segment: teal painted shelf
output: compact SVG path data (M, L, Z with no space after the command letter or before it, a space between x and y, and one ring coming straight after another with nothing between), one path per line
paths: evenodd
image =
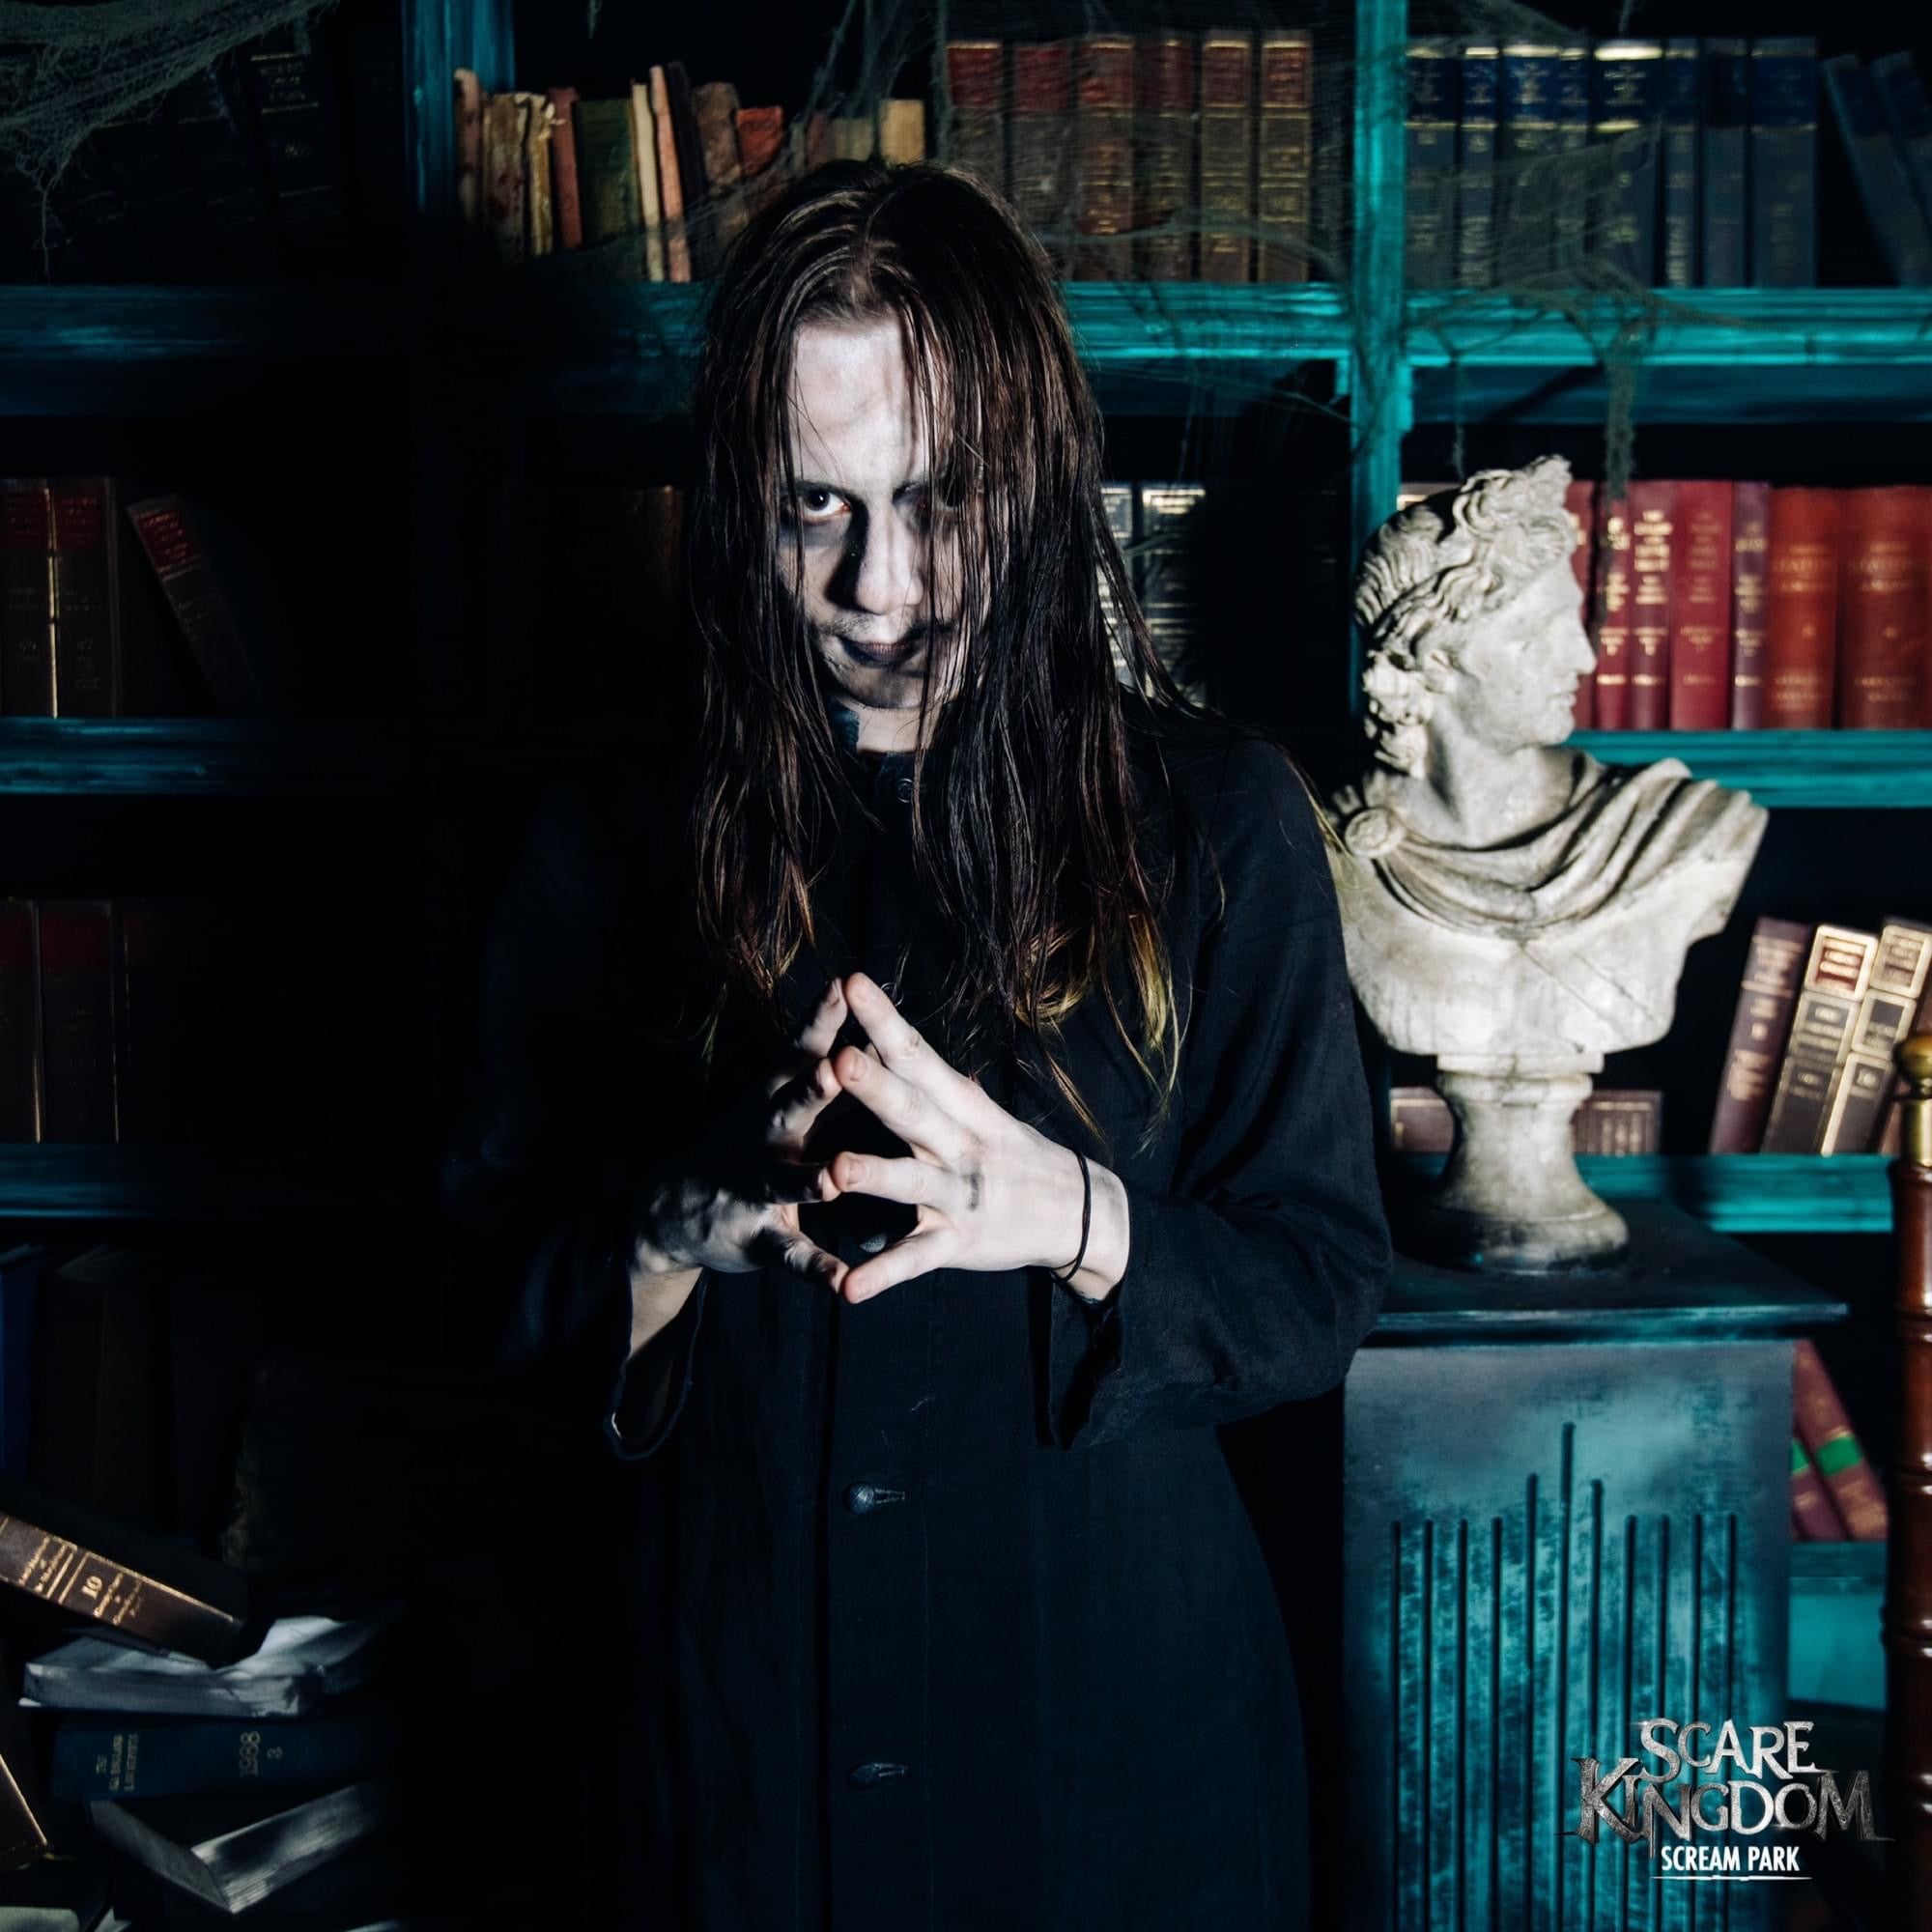
M399 769L404 741L398 726L358 724L297 725L249 719L16 719L0 720L0 795L156 796L188 797L288 793L348 793L380 789L391 782Z
M223 394L234 396L257 387L282 364L392 356L408 351L412 337L402 292L380 284L349 284L161 287L139 285L0 286L0 414L176 413Z
M1682 759L1694 775L1747 789L1758 802L1771 807L1862 808L1869 809L1932 808L1932 731L1578 732L1570 741L1608 763L1648 763L1669 755Z
M1921 290L1878 289L1696 290L1660 295L1653 305L1597 298L1556 298L1540 307L1476 291L1415 292L1405 299L1404 350L1412 373L1412 414L1421 422L1495 417L1570 422L1602 421L1605 401L1605 359L1632 358L1639 365L1634 409L1639 421L1780 421L1818 416L1891 422L1932 420L1932 302Z
M1874 1154L1834 1155L1741 1154L1697 1156L1581 1156L1577 1164L1586 1182L1609 1203L1666 1201L1725 1234L1825 1233L1889 1233L1891 1217L1888 1157ZM1440 1171L1441 1156L1402 1156L1402 1166L1418 1177Z
M329 1178L292 1162L274 1168L235 1155L172 1147L0 1144L0 1218L18 1220L127 1219L185 1222L234 1220L296 1211L310 1212L340 1206L346 1177ZM363 1197L396 1199L401 1189L378 1175L358 1174L354 1186Z

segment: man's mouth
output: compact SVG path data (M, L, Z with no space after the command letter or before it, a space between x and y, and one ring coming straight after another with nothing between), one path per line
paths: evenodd
M869 643L842 636L838 639L846 653L867 667L885 668L901 666L915 655L925 640L925 633L918 632L890 642Z

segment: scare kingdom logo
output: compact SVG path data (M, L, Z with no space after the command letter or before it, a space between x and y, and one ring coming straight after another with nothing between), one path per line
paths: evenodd
M1778 1726L1688 1723L1658 1717L1637 1725L1642 1756L1623 1757L1607 1767L1597 1757L1572 1759L1580 1770L1580 1805L1576 1836L1595 1845L1604 1826L1624 1842L1642 1840L1665 1876L1801 1879L1796 1843L1699 1844L1699 1835L1723 1833L1744 1840L1770 1833L1827 1835L1833 1826L1864 1839L1874 1838L1869 1773L1859 1769L1843 1786L1839 1773L1809 1763L1811 1721L1798 1719Z

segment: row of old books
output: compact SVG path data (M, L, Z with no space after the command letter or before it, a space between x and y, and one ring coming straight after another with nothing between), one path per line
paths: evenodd
M189 1014L196 971L190 902L179 898L0 900L0 1143L106 1144L176 1142L188 1134L195 1065Z
M327 12L246 42L185 81L167 63L153 63L156 92L121 99L111 117L90 130L46 192L11 162L0 168L0 275L9 280L78 282L238 280L342 270L365 273L400 238L405 185L399 37L394 23L348 22Z
M1077 279L1295 283L1309 278L1314 243L1316 71L1312 35L1298 28L1253 32L1085 35L1039 43L959 39L944 48L950 114L916 98L883 98L857 114L811 113L788 125L781 105L742 106L730 81L692 84L681 62L655 66L620 99L583 99L574 87L487 95L468 69L455 75L458 200L473 259L500 266L637 236L636 272L649 280L710 279L741 227L784 182L832 158L925 159L943 127L945 157L1006 195L1037 235L1060 273Z
M1597 668L1577 688L1576 725L1595 729L1920 728L1932 724L1932 488L1914 485L1865 489L1775 488L1761 482L1637 480L1616 500L1586 480L1572 484L1568 505L1579 538L1574 560ZM1409 504L1454 485L1404 484L1399 501Z
M1805 37L1474 43L1435 36L1408 44L1406 270L1411 286L1498 287L1576 274L1588 259L1641 284L1669 287L1808 287L1817 281L1817 135L1821 71L1815 40ZM1893 282L1932 283L1932 113L1911 54L1898 52L1864 66L1851 53L1825 61L1821 75L1878 254Z
M0 478L0 717L151 717L205 714L213 706L237 717L288 708L292 668L275 649L274 596L260 566L211 503L171 495L148 495L108 476Z
M1889 1511L1883 1487L1867 1461L1837 1389L1814 1343L1801 1338L1794 1348L1794 1429L1791 1466L1792 1527L1795 1536L1802 1541L1885 1541L1889 1528Z
M1761 918L1754 924L1727 1047L1708 1147L1713 1154L1756 1151L1798 1153L1897 1152L1902 1086L1893 1069L1893 1051L1912 1032L1932 1029L1932 925L1891 919L1878 930Z

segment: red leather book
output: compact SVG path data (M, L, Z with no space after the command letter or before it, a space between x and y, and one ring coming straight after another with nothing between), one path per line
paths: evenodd
M1255 279L1265 283L1293 284L1310 280L1309 259L1314 71L1313 36L1307 29L1266 29L1259 42L1256 209L1260 229Z
M1074 71L1072 43L1062 41L1019 45L1012 49L1012 99L1009 124L1011 202L1047 251L1057 275L1067 275L1072 262L1074 178Z
M1587 632L1592 618L1592 563L1594 548L1596 484L1588 481L1573 481L1566 492L1566 508L1577 539L1571 559L1581 601L1579 617ZM1573 724L1576 729L1591 729L1594 718L1594 673L1585 673L1577 683L1573 710Z
M1606 731L1630 728L1630 680L1634 587L1629 509L1624 499L1610 499L1600 493L1597 515L1591 638L1597 658L1593 681L1594 728Z
M778 164L784 146L784 111L781 105L739 106L735 116L741 159L746 185L748 214L753 217L767 206L784 185L783 169Z
M1075 174L1073 278L1085 280L1129 280L1133 274L1131 232L1134 224L1134 160L1135 41L1130 34L1088 34L1075 41Z
M1194 278L1193 211L1196 205L1196 67L1194 39L1185 33L1150 33L1138 40L1136 69L1136 179L1137 275L1146 281L1187 281Z
M1711 1153L1740 1153L1759 1151L1811 940L1812 928L1806 924L1761 917L1754 925L1734 1017L1709 1140Z
M1846 1532L1827 1491L1800 1437L1792 1436L1791 1498L1794 1526L1803 1541L1844 1541Z
M1794 1348L1794 1410L1796 1431L1816 1466L1853 1541L1885 1541L1889 1517L1884 1492L1861 1447L1836 1390L1813 1342L1801 1338Z
M1666 729L1669 720L1670 638L1677 484L1667 481L1633 482L1628 497L1631 531L1632 608L1630 669L1629 727L1634 730Z
M997 39L950 40L944 50L952 109L944 152L950 163L971 174L1000 194L1008 194L1006 71L1007 46ZM1017 189L1011 198L1019 205Z
M49 560L52 598L56 713L61 716L101 718L118 715L120 692L114 639L111 541L115 534L115 494L110 479L96 477L53 481L50 490L52 546Z
M43 479L11 479L0 483L0 714L11 716L54 716L54 615L49 558L51 551L50 485Z
M1697 480L1677 484L1672 540L1668 721L1670 729L1705 731L1728 728L1731 704L1732 485L1727 481Z
M576 155L574 110L579 91L571 86L550 89L547 97L555 112L551 138L551 171L554 199L553 240L556 250L577 249L582 242L582 217Z
M1840 568L1838 632L1838 724L1848 728L1917 728L1927 722L1925 682L1928 652L1928 541L1932 539L1932 493L1918 486L1845 490L1840 497Z
M1833 724L1840 517L1838 495L1833 490L1792 487L1772 490L1769 525L1763 724L1769 728L1826 728Z
M1732 487L1731 697L1729 722L1733 729L1758 729L1764 723L1763 661L1765 639L1770 486L1761 482L1736 482Z
M1199 274L1204 283L1245 283L1253 280L1254 166L1255 128L1254 35L1242 30L1206 32L1201 41L1200 198L1203 225L1199 245Z

